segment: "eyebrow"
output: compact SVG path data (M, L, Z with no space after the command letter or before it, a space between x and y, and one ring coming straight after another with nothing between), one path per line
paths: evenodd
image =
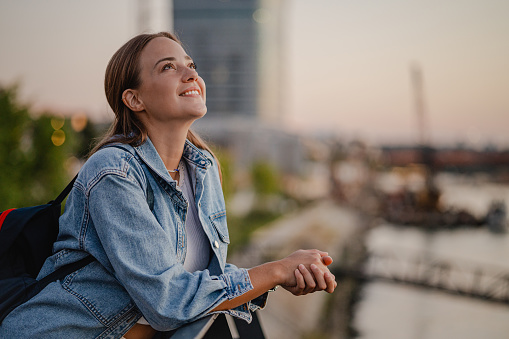
M163 58L157 61L154 65L154 70L158 64L164 61L176 61L176 58L174 57L166 57L164 58ZM183 58L187 60L191 60L193 59L189 56L187 55Z

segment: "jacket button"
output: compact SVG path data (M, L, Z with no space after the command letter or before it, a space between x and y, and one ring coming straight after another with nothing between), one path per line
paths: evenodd
M215 241L214 242L214 246L217 248L219 248L219 244L217 240Z

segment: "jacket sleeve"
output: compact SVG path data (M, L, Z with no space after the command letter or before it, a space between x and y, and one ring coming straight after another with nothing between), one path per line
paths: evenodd
M160 331L171 330L207 315L211 310L226 300L232 299L252 289L247 269L233 268L218 276L211 276L208 270L191 273L186 271L176 258L174 249L168 248L172 243L170 236L161 226L146 202L143 175L131 168L123 172L107 173L100 178L89 193L89 205L90 217L116 277L125 288L151 326ZM243 312L243 318L249 321L251 317Z

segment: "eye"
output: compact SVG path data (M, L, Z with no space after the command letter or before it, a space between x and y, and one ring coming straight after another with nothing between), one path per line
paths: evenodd
M188 67L193 69L196 70L197 68L197 67L196 63L193 62L189 64Z
M167 63L163 66L162 70L172 69L176 70L176 68L174 64L172 63Z

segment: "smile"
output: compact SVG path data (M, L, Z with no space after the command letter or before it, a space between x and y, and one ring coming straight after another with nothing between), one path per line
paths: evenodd
M187 91L179 95L182 96L198 95L200 94L199 91L195 90L189 90L191 91Z

